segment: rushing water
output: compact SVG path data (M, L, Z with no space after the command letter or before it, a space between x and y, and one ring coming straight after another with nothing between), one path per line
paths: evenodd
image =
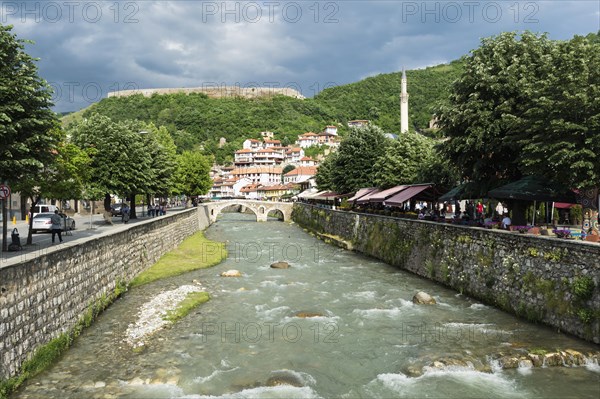
M195 398L212 397L235 398L389 398L396 397L503 398L558 397L597 398L600 393L600 369L596 363L581 367L526 368L499 370L485 358L498 353L518 353L526 348L573 349L585 352L598 350L597 346L519 320L505 313L481 304L445 288L367 257L325 245L295 226L279 222L256 223L251 215L227 214L205 232L209 239L228 242L229 258L220 265L133 289L108 309L53 368L28 382L15 396L25 398ZM140 307L162 292L192 283L195 278L200 281L213 298L172 327L160 330L151 336L143 350L135 352L125 341L127 326L136 321ZM443 357L482 362L488 372L460 366L424 370L420 375L410 372ZM433 294L438 305L413 305L411 298L418 290ZM242 278L223 278L219 273L235 268L243 273ZM269 265L276 260L287 260L292 266L288 269L272 269ZM322 314L318 317L302 318L294 316L301 311ZM275 385L273 378L292 382L301 386Z

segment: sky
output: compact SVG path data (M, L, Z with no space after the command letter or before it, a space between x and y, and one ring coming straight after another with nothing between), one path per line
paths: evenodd
M350 83L378 74L414 69L450 62L478 47L482 38L496 35L505 31L530 31L548 34L550 38L562 40L600 30L600 0L546 1L461 1L280 1L276 0L256 1L79 1L75 0L41 1L2 1L0 5L0 24L14 26L13 31L20 38L34 41L25 48L29 54L38 58L39 73L54 89L55 112L76 111L106 97L108 92L128 89L229 86L254 87L289 87L298 90L306 97L311 97L328 87Z

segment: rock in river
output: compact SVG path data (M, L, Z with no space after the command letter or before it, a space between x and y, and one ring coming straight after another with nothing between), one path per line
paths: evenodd
M279 262L275 262L270 265L271 268L282 269L286 269L290 267L289 263L284 261L277 261Z
M304 318L320 317L324 317L324 314L320 313L312 312L308 312L302 311L295 314L295 317Z
M419 293L415 294L412 300L414 304L425 304L429 305L432 304L436 304L436 303L435 299L428 294L424 292L417 292Z
M272 372L272 374L267 381L266 385L271 387L283 385L287 385L297 387L303 387L304 383L301 377L290 371L283 370L279 371Z
M240 271L238 270L233 269L225 272L222 272L221 275L223 277L241 277L242 275Z

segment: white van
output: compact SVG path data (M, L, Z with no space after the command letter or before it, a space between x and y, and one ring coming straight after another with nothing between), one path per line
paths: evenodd
M32 210L32 217L35 217L37 214L42 213L46 213L51 212L49 213L54 213L54 211L58 209L58 207L54 205L38 204Z

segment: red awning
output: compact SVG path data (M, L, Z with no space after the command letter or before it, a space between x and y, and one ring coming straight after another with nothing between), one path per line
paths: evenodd
M362 197L373 192L374 191L378 189L376 188L362 188L357 192L350 198L347 200L350 202L354 201L361 198Z
M417 185L415 186L410 186L385 201L383 205L394 206L399 206L403 204L403 203L419 194L433 185Z
M562 209L566 209L570 208L576 204L567 203L559 202L555 202L554 205L555 208Z
M404 190L410 186L404 185L399 185L401 186L396 186L379 192L374 194L369 197L369 202L372 203L381 203L385 201L387 199L399 193Z
M371 196L380 192L382 191L380 189L376 189L371 192L363 196L356 201L357 204L361 204L368 203Z

